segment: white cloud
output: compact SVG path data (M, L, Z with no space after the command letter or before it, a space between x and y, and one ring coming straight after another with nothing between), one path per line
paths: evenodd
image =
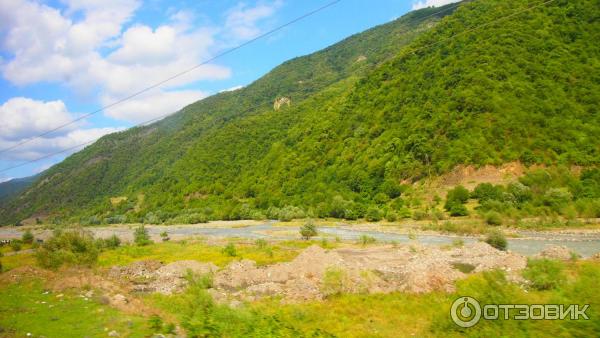
M253 7L248 6L244 3L240 3L229 11L226 16L225 27L228 32L236 39L245 40L253 38L257 36L261 33L261 29L258 26L258 22L272 16L277 9L281 6L282 2L280 1L275 1L268 4L264 3Z
M413 10L425 8L430 7L437 7L461 1L463 0L422 0L413 3L412 8Z
M135 98L127 101L120 105L107 109L106 114L116 119L137 122L143 122L151 119L158 118L167 114L175 112L187 105L206 97L208 95L201 91L190 90L170 91L153 91ZM115 98L107 96L103 98L103 102L107 103L114 102Z
M4 123L0 124L0 149L6 149L34 136L57 127L74 119L74 115L68 111L63 101L53 101L47 102L34 100L27 98L19 97L11 99L0 105L0 120ZM65 150L86 142L94 140L106 134L124 129L115 127L105 128L94 128L82 129L76 123L69 127L36 139L3 153L1 158L12 160L31 160L36 159L47 154Z
M54 101L44 102L22 97L16 97L8 100L0 106L0 121L3 121L0 125L0 138L10 141L28 138L70 122L73 118L62 101ZM71 125L70 127L56 132L63 133L67 132L75 126Z
M5 79L16 85L23 86L43 82L64 85L78 92L89 94L95 93L102 104L113 103L109 99L120 99L190 68L207 59L216 52L237 41L252 38L261 33L259 23L273 15L282 1L262 2L255 6L248 6L241 3L226 12L221 28L194 25L194 12L183 10L167 13L169 21L154 28L134 21L134 13L142 3L137 0L60 0L67 8L62 10L31 0L0 0L0 37L4 37L2 47L8 57L0 61L0 69ZM137 122L146 117L151 118L171 111L157 111L161 109L178 109L192 100L206 96L202 92L185 88L202 80L218 80L231 78L231 70L227 67L212 63L198 68L161 86L161 90L155 90L107 111L107 115L117 119Z
M15 178L13 177L9 177L1 176L0 179L0 183L6 182L11 180Z
M220 93L234 91L244 88L244 86L242 85L236 85L238 86L229 87L231 88L224 89L218 92Z

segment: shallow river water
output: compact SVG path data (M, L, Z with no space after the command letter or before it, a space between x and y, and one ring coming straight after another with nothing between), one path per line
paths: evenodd
M277 226L274 221L263 224L244 226L216 226L212 228L210 224L177 226L146 226L152 238L158 239L161 232L166 231L172 239L179 239L195 236L256 239L260 238L277 240L298 239L298 227L292 226ZM563 245L584 257L588 257L600 251L600 234L569 234L528 232L524 231L519 232L519 238L508 238L508 249L524 255L534 255L550 245ZM356 229L350 226L326 226L318 228L320 237L332 240L337 237L343 240L356 240L362 235L367 235L375 238L380 243L392 242L405 243L415 241L425 245L444 245L451 244L455 239L460 238L466 243L476 242L479 238L432 234L418 234L412 241L407 234L403 234L384 231ZM98 237L107 237L114 233L125 240L131 240L134 227L124 226L116 227L97 227L87 228ZM0 228L0 238L17 238L21 236L20 229L12 227ZM50 235L48 230L41 237Z

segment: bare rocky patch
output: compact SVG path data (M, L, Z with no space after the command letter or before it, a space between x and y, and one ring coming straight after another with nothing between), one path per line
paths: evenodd
M281 297L284 302L293 302L324 299L333 294L342 293L387 293L397 291L423 293L439 290L449 292L454 291L454 282L472 273L496 269L504 270L510 280L521 281L520 272L528 265L525 257L514 253L497 250L484 243L476 243L462 247L444 248L439 247L414 245L398 246L377 246L365 248L344 248L327 250L315 245L306 249L292 261L265 266L257 266L255 262L245 259L233 262L220 270L210 263L201 263L193 261L181 261L166 265L153 261L137 262L125 267L112 267L109 276L128 281L136 291L170 293L182 291L187 284L186 274L190 271L196 274L212 274L214 283L208 291L217 301L230 304L242 301L251 301L267 297Z

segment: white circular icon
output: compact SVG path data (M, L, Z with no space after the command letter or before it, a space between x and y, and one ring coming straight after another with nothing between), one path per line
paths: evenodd
M451 316L453 321L459 326L464 328L468 328L473 326L477 324L481 317L481 309L480 305L478 301L471 297L460 297L453 302L451 309Z

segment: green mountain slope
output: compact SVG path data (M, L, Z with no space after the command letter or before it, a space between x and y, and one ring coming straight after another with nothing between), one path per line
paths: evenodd
M0 201L11 198L17 195L28 187L37 179L37 175L32 176L23 178L13 179L0 183Z
M169 180L178 178L167 178L167 173L172 165L187 154L194 145L204 143L208 136L226 130L231 123L256 115L263 115L270 119L277 119L278 113L273 111L273 101L281 96L290 97L294 106L308 97L339 81L352 81L392 57L404 46L456 8L455 4L440 8L420 10L410 13L395 21L369 30L351 37L322 51L288 61L247 87L233 92L222 93L200 101L161 121L151 125L107 136L45 172L32 188L17 199L0 206L0 224L35 214L43 215L67 212L93 206L103 209L109 196L127 195L135 197L149 187L167 184ZM280 133L280 139L284 134L283 130L271 130ZM293 121L282 121L277 122L290 125Z
M436 18L421 19L439 8L415 12L393 23L370 30L313 55L289 61L245 89L208 98L157 124L109 136L47 171L35 185L0 211L0 219L7 220L48 212L82 216L84 220L131 221L189 221L194 219L275 216L283 211L289 216L304 214L352 218L363 216L369 207L400 208L402 203L400 182L446 172L458 164L497 164L518 160L525 163L594 165L600 163L600 116L597 111L600 100L600 10L595 0L570 1L558 0L529 11L523 11L541 1L521 0L480 0L467 3L436 25L430 25ZM291 97L292 106L273 111L272 104L276 97ZM127 196L127 201L112 206L108 197ZM419 28L408 35L398 33L409 27Z

